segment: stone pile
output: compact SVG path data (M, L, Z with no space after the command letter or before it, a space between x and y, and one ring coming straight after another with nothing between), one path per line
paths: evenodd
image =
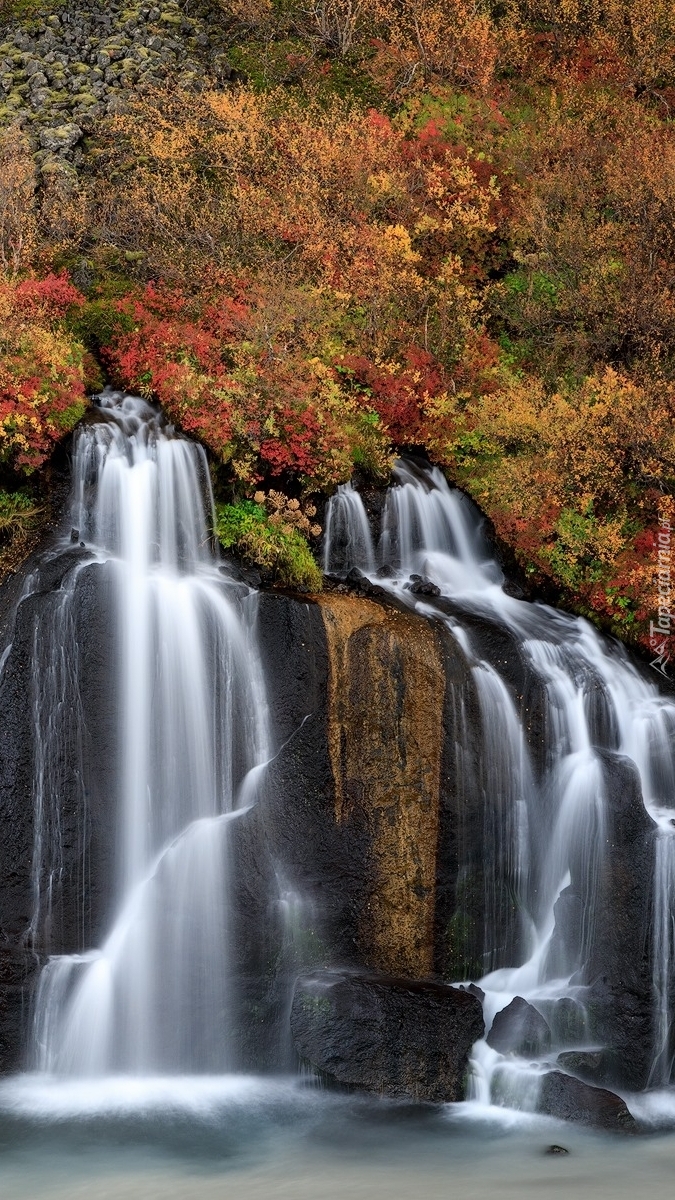
M230 80L233 73L226 54L225 22L222 13L207 7L185 11L173 0L160 0L155 4L99 0L82 8L61 8L39 20L0 27L0 125L19 121L32 137L38 152L38 162L54 155L77 166L83 160L82 137L95 129L98 119L125 112L133 92L143 93L169 78L179 87L193 91L203 87L206 79L217 86Z

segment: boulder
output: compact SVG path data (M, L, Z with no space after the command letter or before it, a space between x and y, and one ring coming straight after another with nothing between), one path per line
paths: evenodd
M602 1088L594 1087L559 1071L550 1071L542 1078L538 1103L538 1112L560 1119L580 1122L611 1131L632 1133L637 1131L637 1124L623 1100L613 1092Z
M40 133L40 143L41 147L53 153L66 152L72 149L83 136L82 128L74 124L65 124L59 127L42 129Z
M291 1026L295 1047L301 1059L316 1069L326 1081L348 1088L425 1101L457 1101L464 1098L466 1073L470 1048L485 1030L479 1001L466 991L440 984L358 972L320 971L297 979L291 1011Z
M615 1054L610 1047L597 1050L571 1050L560 1053L557 1058L557 1062L564 1071L573 1075L588 1083L595 1085L602 1085L608 1077L616 1074Z
M511 1052L528 1056L538 1056L544 1053L551 1047L551 1030L543 1016L531 1005L521 997L515 997L513 1001L496 1015L492 1026L486 1040L490 1047L502 1053Z

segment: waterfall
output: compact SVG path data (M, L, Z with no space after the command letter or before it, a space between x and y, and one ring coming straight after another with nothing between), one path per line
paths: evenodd
M609 804L605 783L606 754L630 763L655 833L651 930L653 1051L650 1084L667 1084L670 1079L673 975L675 971L675 706L631 662L623 648L602 637L587 621L543 605L524 602L505 593L503 573L492 555L476 508L460 491L449 487L440 470L406 459L398 463L387 496L379 545L377 583L414 609L446 624L472 669L482 721L480 752L484 799L485 858L483 960L486 972L481 982L488 1031L495 1015L519 994L550 1016L560 1001L578 1006L578 1045L588 1044L581 980L587 955L599 933L595 926L600 886L606 874ZM509 635L541 693L543 715L538 764L532 762L525 732L528 715L499 666L483 659L471 623L476 616ZM475 1054L475 1095L532 1108L536 1103L538 1067L497 1054L482 1042ZM569 890L573 879L585 918L560 936L562 915L576 900ZM357 553L340 563L344 573L354 566L375 579L371 556ZM355 528L366 516L355 511L359 493L351 492L350 520ZM435 583L439 598L419 594L418 581ZM521 926L505 937L498 922ZM341 502L333 499L325 523L331 529L332 508ZM333 553L327 537L326 560Z
M329 573L338 573L356 562L365 570L372 571L375 567L375 557L370 524L361 498L350 482L338 487L327 508L324 541L324 572Z
M255 641L256 596L227 578L218 565L210 540L212 503L207 462L202 448L177 436L161 415L143 400L108 392L98 399L98 419L80 429L74 451L72 525L97 562L111 574L119 661L118 678L110 681L117 699L118 785L107 798L116 815L115 919L101 946L50 958L42 972L35 1008L32 1062L41 1070L64 1075L225 1071L233 1064L228 961L228 833L246 805L253 803L261 766L269 756L265 689ZM68 626L75 583L57 593L59 608L49 630L52 647L49 670L41 676L36 695L36 761L33 939L48 917L50 880L58 869L58 766L63 735L58 723L77 721L77 714L63 713L63 672L77 672L77 655Z

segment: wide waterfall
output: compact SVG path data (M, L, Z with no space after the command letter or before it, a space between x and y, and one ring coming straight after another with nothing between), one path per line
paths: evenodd
M505 591L503 573L490 551L476 508L460 491L449 487L440 471L415 460L401 460L387 496L377 549L359 555L365 511L355 490L339 491L331 500L327 522L326 564L339 561L343 571L355 568L406 605L449 628L468 663L478 693L481 723L478 785L484 796L483 852L489 865L483 898L484 924L480 983L488 1033L495 1015L519 995L532 1003L549 1019L555 1049L598 1049L589 1027L584 969L590 949L612 931L596 928L598 890L607 873L610 844L608 829L607 763L617 763L637 780L653 832L653 887L649 925L644 941L651 947L652 1004L649 1084L667 1085L672 1072L673 904L675 897L675 705L631 662L622 647L599 635L588 622L541 604L527 603ZM473 1093L478 1100L534 1108L541 1071L536 1054L524 1058L499 1052L481 1041L473 1052ZM484 660L475 617L514 640L541 695L542 718L537 737L528 739L529 710L525 697L518 699L499 665ZM330 542L334 530L340 530L340 553L336 555ZM343 547L353 546L353 557L344 562Z
M18 953L27 964L21 1047L33 1086L115 1089L123 1076L144 1087L170 1076L179 1092L185 1079L291 1071L303 1060L321 1073L301 1024L327 1012L321 988L342 971L413 980L422 997L442 980L474 991L460 998L474 1013L454 1099L463 1096L468 1061L473 1104L542 1112L541 1089L559 1071L631 1094L672 1085L675 1002L675 703L621 647L582 619L524 598L496 560L477 509L434 468L413 458L399 460L386 495L363 500L356 484L342 485L327 505L323 553L329 584L321 597L254 591L213 546L213 500L205 451L176 433L159 411L145 400L106 391L76 433L68 522L22 580L2 676L3 695L26 700L9 747L19 760L27 743L24 884L16 911ZM542 1023L526 1045L501 1014L511 1005Z
M34 1067L63 1076L226 1071L232 1064L228 953L228 829L255 797L259 768L268 756L266 696L255 640L256 597L219 570L210 539L212 501L207 463L202 448L177 436L157 411L141 399L104 392L91 422L79 430L74 453L73 542L81 542L110 573L118 677L109 682L116 695L116 781L107 801L115 815L113 922L103 943L74 954L52 956L42 971L35 1007L32 1054ZM59 756L63 751L59 725L79 715L60 712L64 671L77 676L78 660L68 613L75 587L73 581L59 593L58 624L49 631L52 649L35 701L37 729L36 752L33 934L49 920L50 894L59 871Z

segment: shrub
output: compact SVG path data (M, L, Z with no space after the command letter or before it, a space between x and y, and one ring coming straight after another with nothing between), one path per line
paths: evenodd
M315 562L307 542L298 529L272 522L264 506L247 499L232 505L217 505L216 533L224 549L234 551L269 574L277 585L304 591L319 592L322 587L322 574Z
M89 362L84 347L67 332L64 322L67 315L82 302L82 297L63 275L48 275L42 279L29 278L17 283L0 279L0 462L16 473L29 474L44 463L57 442L74 427L85 412Z
M21 492L11 492L0 490L0 538L10 536L21 527L33 521L40 510L28 496Z

